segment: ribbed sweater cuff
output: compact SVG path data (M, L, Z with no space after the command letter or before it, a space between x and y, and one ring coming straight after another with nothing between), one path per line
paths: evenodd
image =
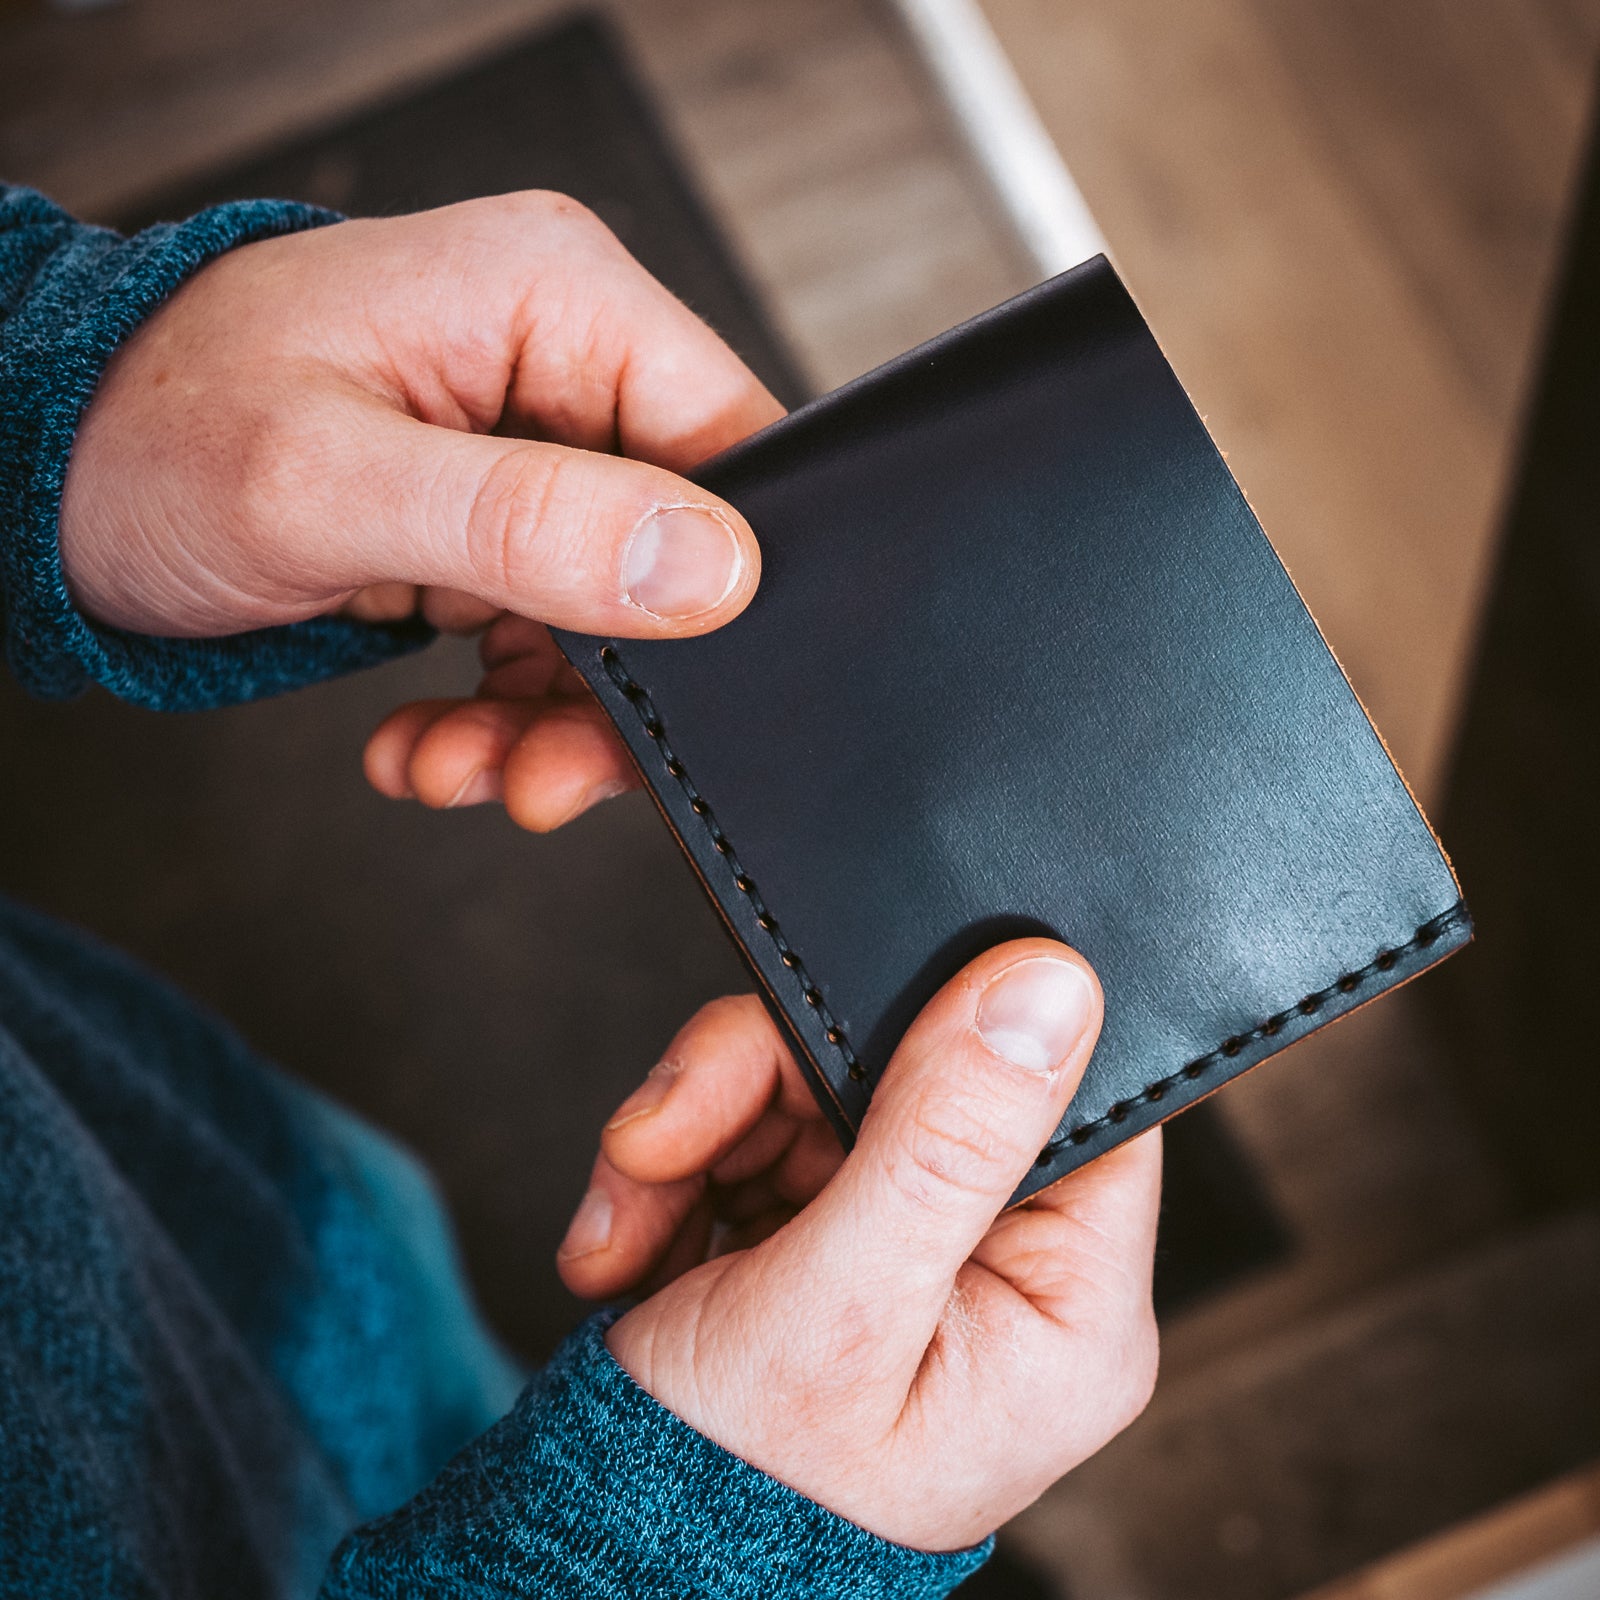
M131 332L202 266L237 245L338 221L334 214L286 201L245 201L214 207L180 223L162 223L130 238L78 223L33 190L0 187L0 452L0 593L7 658L22 684L41 697L68 697L97 682L126 700L160 710L196 709L259 698L404 654L433 636L420 622L378 627L330 617L208 640L154 638L96 625L74 608L62 573L57 532L66 471L76 429L109 360Z
M650 1596L724 1600L940 1600L984 1563L993 1542L946 1555L894 1545L835 1515L708 1440L655 1401L612 1358L603 1339L610 1315L593 1318L570 1338L508 1416L453 1461L424 1492L397 1513L357 1531L336 1554L323 1600L397 1600L401 1596L539 1597L629 1600Z

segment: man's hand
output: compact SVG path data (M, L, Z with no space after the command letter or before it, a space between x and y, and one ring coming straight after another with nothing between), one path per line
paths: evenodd
M1161 1175L1159 1134L1143 1136L1007 1213L1001 1210L1063 1113L1098 1035L1102 999L1091 971L1066 947L1035 938L1000 946L981 957L936 995L897 1049L850 1156L842 1158L776 1030L753 997L706 1006L606 1129L590 1186L559 1255L563 1278L579 1294L599 1298L656 1289L609 1332L612 1353L646 1390L705 1435L822 1504L896 1543L949 1550L978 1541L1114 1435L1142 1409L1154 1379L1157 1345L1149 1290Z
M759 549L735 510L676 475L781 414L781 408L714 334L644 272L590 213L564 197L533 192L398 219L358 221L248 245L210 263L157 312L114 358L78 431L59 520L63 565L75 602L96 621L166 637L221 635L339 610L374 621L420 610L442 626L471 630L503 612L598 633L656 637L698 634L732 619L758 584ZM516 698L542 699L551 689L549 638L519 622L497 638L498 660L538 658L517 676ZM603 761L560 771L562 784L601 784L621 753L605 745Z
M406 705L386 719L368 742L365 763L368 780L390 798L413 798L440 809L502 800L509 815L523 827L542 833L558 827L598 802L639 785L637 773L605 715L542 624L506 614L490 625L480 644L485 673L475 698L425 701Z

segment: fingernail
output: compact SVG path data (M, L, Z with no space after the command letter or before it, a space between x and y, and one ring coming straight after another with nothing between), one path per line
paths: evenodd
M671 1091L679 1075L678 1068L670 1062L663 1061L652 1068L644 1082L623 1104L606 1126L607 1131L614 1130L628 1123L657 1112Z
M499 798L500 778L498 771L485 768L475 769L465 777L454 794L446 803L445 809L469 806Z
M613 1204L610 1196L603 1188L591 1187L577 1209L558 1252L561 1259L574 1259L605 1249L610 1242L613 1217Z
M624 555L623 580L629 602L664 620L688 620L716 608L737 585L743 565L742 550L731 526L711 510L697 507L671 507L650 515L635 529Z
M625 779L611 778L596 784L585 794L582 804L586 807L597 805L609 799L621 796L629 791L630 785Z
M1035 957L1014 963L989 981L982 994L976 1016L976 1028L987 1046L1002 1058L1030 1072L1051 1072L1069 1055L1089 1024L1093 1001L1091 982L1084 970L1074 963L1048 957Z
M584 791L569 811L554 826L563 826L599 803L627 792L629 786L623 779L607 779Z

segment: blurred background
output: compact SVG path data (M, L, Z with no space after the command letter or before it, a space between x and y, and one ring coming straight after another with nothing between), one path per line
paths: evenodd
M1600 1055L1591 1024L1600 864L1586 821L1600 787L1600 493L1600 188L1588 152L1600 0L604 0L125 0L109 4L0 0L0 170L95 220L132 227L228 196L270 192L378 214L521 186L558 186L593 204L650 267L727 335L790 404L838 384L1106 244L1461 871L1481 939L1451 966L1272 1060L1174 1128L1162 1248L1163 1378L1147 1416L1004 1532L1001 1559L971 1592L1075 1600L1423 1600L1600 1597ZM0 686L0 886L134 949L230 1015L261 1048L407 1139L440 1175L483 1306L511 1345L538 1360L580 1314L549 1268L603 1120L698 1002L746 983L648 802L632 795L550 839L530 839L490 812L438 816L381 802L360 784L361 738L400 699L469 688L472 650L443 643L421 658L276 702L198 718L149 717L101 698L41 707Z

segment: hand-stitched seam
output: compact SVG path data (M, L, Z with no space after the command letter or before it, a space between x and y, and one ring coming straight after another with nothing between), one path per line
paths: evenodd
M1460 902L1422 925L1403 944L1381 951L1372 961L1345 974L1247 1030L1232 1035L1214 1050L1194 1059L1175 1072L1157 1080L1131 1096L1113 1103L1103 1115L1078 1125L1046 1145L1035 1162L1038 1167L1047 1167L1066 1146L1086 1144L1100 1128L1123 1122L1137 1105L1158 1103L1172 1089L1199 1079L1222 1061L1236 1058L1251 1042L1273 1038L1296 1016L1314 1016L1328 1001L1355 992L1372 974L1389 972L1405 955L1432 945L1467 914Z
M801 985L806 1003L815 1011L826 1038L842 1058L849 1078L860 1083L867 1073L798 954L784 936L779 923L766 906L753 879L743 869L731 841L718 824L713 809L693 783L684 764L670 746L663 725L647 692L627 671L616 650L607 645L600 650L600 661L608 676L635 709L647 737L656 745L669 775L674 778L704 826L716 853L722 857L732 872L735 888L748 899L758 924L772 942L782 964L793 973Z
M1035 1165L1047 1167L1066 1146L1086 1144L1101 1127L1122 1123L1137 1105L1159 1103L1170 1090L1199 1079L1219 1063L1239 1056L1250 1043L1275 1037L1296 1016L1314 1016L1330 999L1355 992L1372 974L1390 971L1402 957L1429 946L1465 916L1465 907L1459 903L1423 924L1404 943L1382 951L1366 965L1346 973L1247 1030L1232 1035L1214 1049L1128 1097L1113 1103L1103 1115L1075 1126L1043 1147ZM615 648L605 645L599 654L604 670L639 715L645 734L656 744L669 774L677 781L709 834L714 849L730 865L736 887L749 899L759 926L769 935L783 964L796 975L827 1036L844 1061L851 1080L862 1081L867 1074L796 951L789 944L716 820L712 808L695 787L682 760L670 748L663 725L645 688L630 676Z

